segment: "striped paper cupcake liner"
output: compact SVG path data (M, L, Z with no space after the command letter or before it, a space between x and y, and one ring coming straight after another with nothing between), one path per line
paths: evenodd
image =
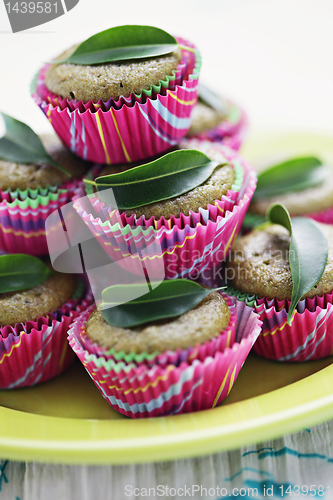
M171 364L164 366L156 365L149 367L143 363L139 364L120 362L91 354L86 351L80 340L81 321L75 322L70 330L69 343L83 364L104 398L116 411L133 418L138 418L164 416L190 412L213 408L227 397L260 331L261 323L257 314L243 303L237 302L237 326L236 341L232 347L228 347L222 352L218 351L214 356L207 356L202 361L195 359L191 362L183 362L178 366Z
M262 322L262 331L255 345L254 352L260 356L270 359L284 362L316 360L333 355L333 293L326 294L311 299L307 298L299 302L297 308L293 314L291 325L288 325L287 318L290 305L290 301L286 300L282 301L275 299L270 300L247 295L228 287L227 292L232 295L236 296L238 300L244 301L247 305L252 306L259 315Z
M71 201L75 191L81 183L78 179L58 187L49 187L44 189L40 189L20 191L0 190L0 248L9 253L23 253L36 256L48 255L48 250L46 238L45 223L48 216L56 210Z
M35 321L30 321L12 326L0 327L0 389L11 389L31 386L51 379L63 373L75 359L67 341L68 330L71 324L91 303L92 299L91 295L87 294L83 298L71 299L59 309L44 317L40 317ZM84 293L81 283L76 293Z

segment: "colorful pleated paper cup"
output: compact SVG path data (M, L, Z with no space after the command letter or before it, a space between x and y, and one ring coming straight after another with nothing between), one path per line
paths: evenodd
M291 325L288 325L287 319L290 302L286 300L282 301L275 299L270 300L262 298L251 297L247 294L242 294L228 287L228 293L233 294L255 309L263 323L261 333L253 350L259 356L282 362L298 362L321 359L333 354L333 293L318 296L312 299L307 298L299 302L297 308L293 314Z
M201 65L201 55L193 44L183 39L177 39L182 51L182 59L174 75L149 92L131 96L127 99L121 98L116 102L112 101L84 104L80 102L64 100L46 91L44 82L46 67L42 69L32 85L33 98L48 119L61 140L74 153L83 159L102 164L128 163L150 158L170 149L186 135L190 127L192 110L198 99L198 82Z
M230 347L226 347L223 352L217 351L214 356L207 356L203 360L195 359L191 362L181 362L179 366L172 364L164 366L156 365L149 367L145 364L128 363L90 354L83 346L80 335L80 329L82 325L79 321L74 323L69 333L69 343L83 364L104 398L116 411L133 418L138 418L164 416L190 412L213 408L224 400L231 390L240 370L260 332L261 322L257 314L243 303L236 302L237 322L236 342Z
M208 356L214 356L217 351L223 352L227 347L231 347L234 343L236 339L237 313L236 308L231 298L221 292L228 305L231 315L228 326L216 337L209 340L202 344L197 344L196 346L185 349L169 350L162 352L149 353L145 352L138 354L132 352L126 353L123 351L115 351L114 349L106 350L101 347L96 343L91 342L89 338L86 334L85 325L87 319L91 311L88 311L82 318L78 319L77 331L80 332L80 341L86 351L99 357L103 356L106 360L111 359L115 361L123 361L127 363L144 364L150 367L157 365L164 367L170 364L178 366L183 362L192 362L196 359L202 361Z
M85 293L81 283L76 293L84 295L70 300L55 312L51 312L46 316L40 317L35 321L30 321L12 326L6 326L0 327L0 389L12 389L32 386L49 380L63 373L75 359L67 341L69 327L73 322L91 303L92 299L90 294Z
M191 135L190 137L202 140L207 140L225 145L235 150L239 150L243 143L248 133L249 123L246 112L238 105L232 102L228 101L228 113L224 120L221 121L216 127L200 133Z
M23 253L36 256L43 256L48 254L45 226L45 222L48 216L56 210L71 201L72 197L82 181L78 180L74 180L61 186L33 189L12 191L8 190L4 191L0 191L0 248L9 253Z

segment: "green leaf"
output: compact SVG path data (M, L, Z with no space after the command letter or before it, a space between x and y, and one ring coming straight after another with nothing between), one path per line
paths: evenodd
M67 170L52 159L45 149L39 137L29 126L18 120L4 113L0 113L2 116L5 123L6 131L4 136L0 138L0 159L11 162L26 164L45 162L64 172L69 178L71 175Z
M207 289L192 281L184 279L165 280L147 294L147 284L119 285L113 286L106 289L102 292L103 306L103 318L110 324L117 327L130 328L143 324L163 319L176 317L181 315L192 309L197 305L208 295L213 291L218 289ZM129 296L137 296L137 298L125 303Z
M201 83L200 82L199 89L199 100L219 113L226 115L228 114L227 104L224 102L220 96L216 94L210 89L206 86Z
M100 193L100 198L106 203L112 206L110 188L111 188L117 204L118 209L126 210L176 197L189 191L205 182L211 175L219 163L211 160L204 154L195 150L179 150L167 154L160 158L147 164L136 167L120 173L96 178L95 183L97 189ZM104 190L109 190L109 192L102 193Z
M290 192L300 191L320 185L324 182L327 177L327 173L328 167L324 165L317 157L301 157L291 159L287 161L271 167L258 175L258 179L257 188L252 199L257 200L263 198L268 198Z
M172 52L177 46L177 41L168 33L156 27L135 25L126 25L111 28L96 34L80 44L71 56L60 63L69 63L83 65L92 65L132 59L139 59L164 55ZM59 61L52 62L59 64Z
M287 209L282 205L278 204L274 204L267 210L267 218L273 223L279 224L287 228L291 235L291 240L289 254L289 260L293 283L292 297L288 315L288 323L291 324L292 316L300 299L318 283L324 271L327 262L328 252L328 245L326 237L322 232L319 225L313 220L305 217L299 217L291 219Z
M52 271L47 267L43 261L36 257L23 254L8 254L6 255L0 255L0 293L17 291L21 291L33 288L41 284L51 275Z

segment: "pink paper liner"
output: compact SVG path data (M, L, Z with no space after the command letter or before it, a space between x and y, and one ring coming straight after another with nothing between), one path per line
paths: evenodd
M80 330L83 324L82 317L74 323L69 333L69 343L83 364L102 395L115 410L129 417L138 418L164 416L190 412L213 408L227 397L250 350L260 332L261 324L257 314L243 303L237 301L237 340L232 347L228 347L222 352L218 351L214 356L208 356L202 361L196 359L191 363L183 362L178 366L170 364L164 367L156 365L150 368L143 364L139 364L119 362L119 363L89 354L80 343Z
M207 130L198 134L191 134L190 139L195 138L201 140L208 140L212 142L216 142L221 143L233 149L238 151L243 143L248 131L249 121L246 112L235 104L230 102L230 106L232 106L234 110L237 110L237 117L234 119L228 116L215 127Z
M81 201L85 194L83 189L78 189L73 199L74 208L88 226L108 255L134 274L142 274L142 262L147 269L150 277L157 277L161 275L161 266L165 271L165 277L169 279L185 277L194 277L205 269L209 269L225 260L241 228L247 210L256 186L256 175L251 166L234 151L225 146L216 145L231 164L238 163L242 167L244 174L243 182L239 192L230 190L221 200L217 200L215 205L208 205L207 209L200 209L198 213L191 212L189 216L182 215L178 218L173 217L169 220L162 218L156 222L153 217L147 221L141 216L137 221L134 215L128 218L117 211L113 211L93 195L88 205L87 198ZM120 228L127 228L127 235L123 234ZM132 258L122 262L127 256Z
M223 352L226 347L230 347L234 344L236 337L237 314L235 306L231 298L226 295L221 293L225 299L231 312L231 316L227 328L216 337L209 340L202 344L197 344L196 346L185 349L177 349L176 351L168 350L161 353L157 353L141 360L142 363L150 367L156 364L164 367L169 364L177 366L184 361L191 362L195 359L202 361L208 356L214 356L217 351ZM132 362L137 364L136 355L132 355L118 352L116 357L112 354L106 351L96 343L92 343L86 335L84 325L82 329L80 336L82 345L90 354L94 354L98 357L102 356L106 359L112 359L116 361L123 360L127 362Z
M80 103L71 110L70 101L64 100L60 102L51 98L52 104L42 99L38 92L44 97L44 93L39 90L43 84L43 71L37 82L37 92L33 96L39 106L51 123L55 131L71 151L83 159L103 164L129 163L152 157L169 149L185 136L190 126L192 110L197 101L198 89L198 80L200 68L198 64L199 55L193 44L179 38L178 42L191 48L193 51L181 50L186 56L186 74L180 85L175 84L175 90L165 89L165 96L161 93L149 98L144 98L141 103L136 99L131 99L129 103L124 99L114 103L108 101L96 110L96 106L90 103L86 110ZM117 105L112 108L111 104Z
M13 327L9 326L0 327L0 389L11 389L31 386L51 379L65 371L75 359L69 346L67 340L68 331L71 324L91 303L92 299L88 293L83 299L77 300L72 299L55 312L48 315L50 317L40 317L35 321L29 321L23 324L18 324Z
M315 360L329 356L333 354L333 292L313 299L307 299L300 301L294 313L291 326L287 324L287 319L290 301L285 301L262 299L258 299L255 308L263 322L262 331L255 345L254 352L260 356L270 359L287 362Z
M308 214L305 216L311 218L319 222L320 222L328 224L333 224L333 207L331 207L324 210L318 212L314 212L310 214Z
M74 193L82 181L75 180L59 187L59 196L57 200L50 199L46 205L40 203L36 208L28 207L24 208L19 206L11 196L11 192L4 192L0 190L0 248L9 253L23 253L36 256L48 255L48 250L45 227L45 222L48 216L56 210L71 201Z

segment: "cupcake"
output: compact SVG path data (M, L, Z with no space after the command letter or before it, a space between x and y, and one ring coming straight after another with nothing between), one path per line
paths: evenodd
M56 136L52 135L40 136L43 144L51 158L67 170L72 175L69 176L46 161L38 161L27 164L5 159L0 145L0 248L9 253L24 253L39 256L48 254L45 229L45 220L52 212L70 201L81 180L87 169L87 164L76 157L62 145Z
M91 300L86 293L82 282L72 275L49 273L49 277L38 285L30 289L17 290L0 293L0 389L9 389L30 386L46 381L60 374L67 369L73 360L73 356L66 339L69 327L75 318L91 304ZM9 262L16 258L20 259L22 255L1 255L0 260L6 259L6 265L11 266ZM34 257L22 256L26 258L37 259Z
M241 367L245 360L260 330L260 322L257 315L241 302L236 307L230 298L221 296L219 292L208 290L205 298L193 308L189 305L183 314L153 321L149 318L147 323L129 328L114 327L106 321L101 311L85 312L73 325L69 334L69 343L82 362L103 396L113 407L116 411L133 418L153 417L194 411L214 407L222 401L230 391ZM236 324L239 319L243 319L238 330L236 339Z
M249 209L247 220L250 225L260 224L264 219L266 211L270 205L276 203L284 205L290 213L291 217L302 216L309 217L319 222L333 224L333 169L328 167L324 167L321 161L316 158L308 157L303 158L293 158L278 165L274 165L258 175L258 189L254 196ZM279 170L282 174L289 169L289 178L285 178L283 190L275 175ZM310 170L306 170L307 165L314 165ZM271 185L266 188L271 175ZM311 179L306 179L311 174Z
M194 45L180 38L175 39L158 28L146 27L144 31L167 35L171 39L170 52L138 59L133 53L131 60L114 59L95 64L82 64L69 62L73 53L89 43L90 38L79 46L67 50L57 58L52 65L48 64L42 68L32 86L33 97L49 120L62 141L78 156L97 163L108 164L129 163L152 157L169 149L185 136L190 126L192 110L197 100L197 91L201 60L200 55ZM142 26L124 26L106 30L110 34L130 29L129 36L133 37ZM150 39L149 44L155 53L156 46ZM99 38L100 33L91 38ZM114 47L110 41L111 52Z
M233 151L226 147L206 141L187 140L180 143L180 148L196 151L206 154L208 160L215 161L217 167L207 180L179 196L169 199L163 199L155 203L143 204L132 209L122 210L115 210L99 199L101 195L92 194L85 198L83 189L78 189L73 206L91 230L107 253L121 265L121 259L132 256L132 262L126 259L126 265L131 265L133 272L142 274L142 265L148 266L153 276L155 267L160 276L162 265L166 278L193 277L205 269L217 266L225 259L239 231L255 187L256 177L251 167ZM141 165L138 169L149 169L149 165ZM158 161L172 161L165 156ZM173 190L170 179L168 176L168 187Z
M208 88L200 83L199 90L199 97L198 102L193 111L191 126L187 134L189 138L195 138L203 140L209 140L215 142L219 142L229 146L233 149L238 150L243 142L247 131L248 123L247 117L244 111L234 103L217 95Z
M290 232L284 227L278 224L261 226L237 240L226 264L225 276L229 285L228 292L252 307L260 314L260 318L263 322L262 331L254 349L258 355L280 361L303 361L322 358L331 355L333 346L333 283L333 226L319 223L318 227L326 238L328 247L328 258L319 281L300 298L294 311L291 307L294 290L294 280L292 276L290 260Z

